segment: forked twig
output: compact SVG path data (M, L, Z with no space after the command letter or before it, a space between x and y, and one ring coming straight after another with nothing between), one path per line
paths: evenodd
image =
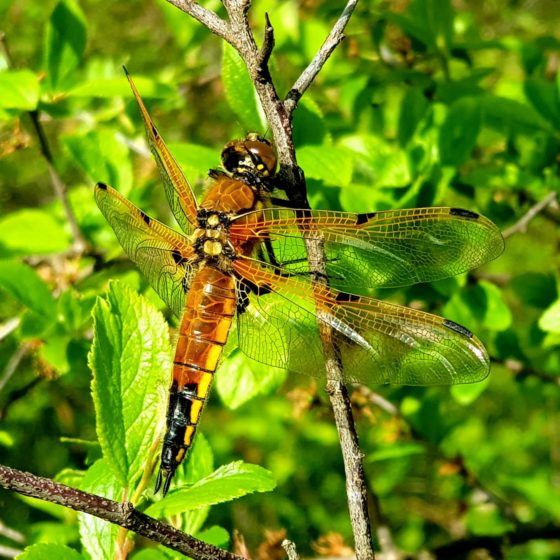
M259 51L247 18L249 0L223 0L230 21L219 27L215 15L211 17L205 12L204 20L195 8L196 3L176 0L167 0L205 25L205 20L210 22L209 29L219 35L236 49L245 63L258 95L273 134L280 164L280 175L287 186L286 193L294 208L310 209L307 199L304 175L297 163L292 136L292 116L299 100L343 38L343 33L358 0L350 0L318 53L291 89L286 100L281 102L269 72L268 63L274 44L274 32L267 14L263 45ZM355 542L357 560L373 560L374 556L367 502L367 490L362 463L363 455L359 446L347 390L343 382L343 373L336 345L336 334L322 321L321 333L326 359L326 367L330 381L327 386L339 435L345 467L348 501ZM305 241L311 270L318 285L326 282L325 259L321 236L317 233L306 237ZM319 319L323 312L318 308Z

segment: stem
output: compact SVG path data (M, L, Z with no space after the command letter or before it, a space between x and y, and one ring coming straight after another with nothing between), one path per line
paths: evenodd
M171 526L150 517L136 510L130 502L119 503L112 500L63 485L46 478L40 477L2 465L0 465L0 485L24 495L33 497L57 504L98 517L127 529L197 560L242 560L242 558L224 550L201 541Z

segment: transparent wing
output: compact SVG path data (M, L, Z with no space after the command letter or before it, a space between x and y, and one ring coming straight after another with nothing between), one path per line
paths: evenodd
M158 132L144 104L132 79L125 68L126 74L136 100L139 106L146 130L149 145L156 162L164 183L165 190L169 205L179 225L186 233L190 234L197 223L197 210L198 206L192 190L186 178Z
M239 282L238 343L243 352L252 358L266 364L313 376L327 378L321 333L325 328L333 333L346 381L368 384L439 385L476 382L485 378L489 371L489 358L481 342L465 328L453 322L434 315L365 297L355 296L299 279L276 275L251 259L239 258L232 263Z
M137 265L153 288L179 318L184 310L185 297L197 268L194 259L194 253L187 238L148 216L113 189L99 182L95 189L95 199L101 211L113 229L126 254Z
M475 268L496 257L503 251L504 243L499 229L488 219L470 211L453 208L423 208L360 214L314 210L310 211L279 208L269 208L240 216L231 224L230 235L232 240L254 238L267 242L272 249L275 261L284 272L309 277L310 270L303 235L317 235L322 238L326 259L327 272L333 284L344 289L355 287L398 287L450 277ZM273 262L269 255L268 261Z

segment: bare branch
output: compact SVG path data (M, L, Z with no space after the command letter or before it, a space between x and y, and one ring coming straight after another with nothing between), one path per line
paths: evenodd
M136 510L130 502L121 503L60 484L49 479L0 465L0 484L6 488L27 496L34 497L92 515L130 530L140 535L184 554L196 560L242 560L242 558L190 536L167 524L152 518Z
M192 0L166 0L171 4L189 15L204 25L212 32L222 38L231 43L231 34L228 23L220 18L213 12L201 6L196 2Z
M372 546L372 536L368 509L367 490L363 468L363 454L360 448L354 422L351 405L346 386L340 381L328 381L327 388L333 410L343 456L346 481L346 487L350 518L353 530L357 560L374 560L375 556Z
M505 239L518 232L525 232L530 221L537 215L543 211L548 207L558 204L557 196L557 192L551 192L540 201L530 208L525 215L520 218L516 223L502 232L502 235Z
M344 38L344 30L359 0L349 0L341 15L337 21L326 39L314 58L296 81L288 93L284 102L284 105L289 115L293 112L302 96L311 84L322 68L334 50Z

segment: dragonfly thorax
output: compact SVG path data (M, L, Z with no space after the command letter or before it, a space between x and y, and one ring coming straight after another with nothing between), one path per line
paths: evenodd
M226 213L217 211L210 211L206 209L200 209L198 215L198 228L194 231L193 238L194 246L200 256L201 259L209 259L215 261L219 264L221 259L230 260L234 255L234 250L228 238L228 228L230 220Z

